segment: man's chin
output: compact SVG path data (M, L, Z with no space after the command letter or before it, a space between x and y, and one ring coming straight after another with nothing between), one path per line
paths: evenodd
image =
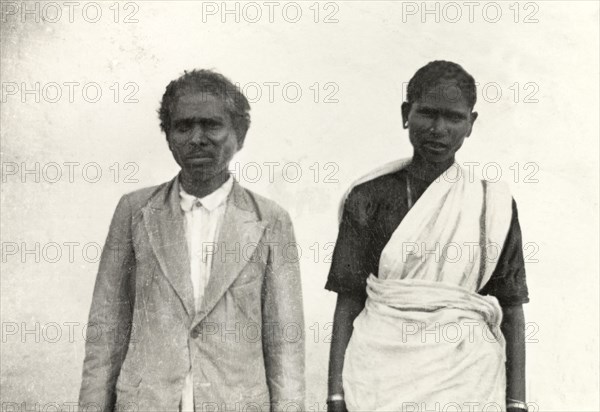
M194 179L204 180L208 180L218 174L216 170L210 165L194 165L194 167L187 167L183 169L183 173L189 176L194 177Z
M206 181L217 177L225 173L229 173L228 167L225 168L219 167L213 164L205 164L199 165L197 164L192 167L188 164L187 167L183 168L182 173L196 180Z

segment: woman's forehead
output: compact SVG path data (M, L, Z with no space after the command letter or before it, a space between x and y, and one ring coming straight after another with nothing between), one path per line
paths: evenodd
M465 91L461 89L458 82L452 79L441 79L429 87L425 87L420 97L415 103L418 103L422 105L436 105L464 107L468 108L468 100Z

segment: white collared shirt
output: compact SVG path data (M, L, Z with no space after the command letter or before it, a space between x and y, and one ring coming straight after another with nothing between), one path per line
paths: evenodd
M217 236L226 208L226 200L231 191L234 179L230 176L226 182L216 190L204 197L198 198L185 192L180 184L180 197L181 207L185 214L186 228L186 237L190 260L190 272L194 296L195 310L199 312L204 296L204 292L210 276L213 253L217 240ZM182 395L181 411L185 412L194 410L193 387L193 377L191 369L186 378Z

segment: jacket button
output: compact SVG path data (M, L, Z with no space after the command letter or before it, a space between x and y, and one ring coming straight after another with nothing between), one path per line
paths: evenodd
M202 332L198 329L200 328L195 328L191 331L190 336L195 339L199 337L201 333Z

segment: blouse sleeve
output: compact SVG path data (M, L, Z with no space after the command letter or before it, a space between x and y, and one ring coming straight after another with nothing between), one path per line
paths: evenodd
M372 231L368 229L369 211L372 209L369 196L362 196L355 188L349 195L345 203L337 239L332 258L332 263L325 288L339 294L349 294L358 299L366 300L366 280L371 270L372 264L369 251L371 242L370 235Z
M513 198L512 207L512 214L511 225L501 253L496 267L489 281L479 292L481 295L491 295L497 298L501 306L511 306L518 305L529 302L528 289L526 282L526 277L523 253L522 238L521 231L519 223L516 203Z

